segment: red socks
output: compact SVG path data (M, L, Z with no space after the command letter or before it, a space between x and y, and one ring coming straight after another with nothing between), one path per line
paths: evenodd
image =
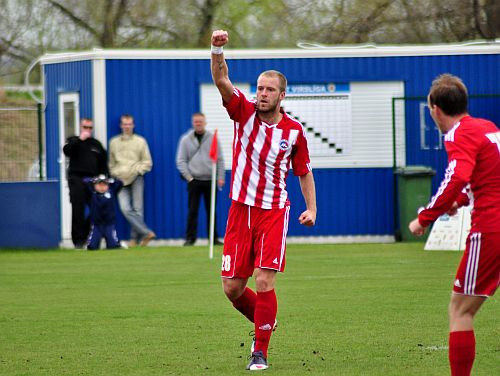
M451 372L451 376L470 376L475 356L475 341L474 330L468 331L460 331L450 332L449 339L449 357Z
M257 299L255 309L255 339L256 337L255 351L262 351L265 357L267 358L267 352L277 313L277 301L274 289L269 291L257 293Z
M232 302L233 306L253 323L254 321L254 314L256 305L257 297L256 293L247 287L244 292L239 298Z
M255 347L255 351L262 351L267 359L267 352L271 335L273 330L277 312L277 301L274 289L266 292L260 292L256 293L247 287L244 292L239 298L232 302L233 306L249 320L255 323L255 336L256 342Z

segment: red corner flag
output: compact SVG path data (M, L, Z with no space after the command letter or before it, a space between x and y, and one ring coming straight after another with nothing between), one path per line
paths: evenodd
M217 162L218 154L217 135L217 129L216 129L213 136L211 147L209 152L209 156L211 160L215 163Z

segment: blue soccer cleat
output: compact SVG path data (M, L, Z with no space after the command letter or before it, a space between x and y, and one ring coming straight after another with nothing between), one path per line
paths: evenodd
M264 356L262 351L257 351L252 353L249 364L248 364L246 369L252 371L257 371L264 370L268 368L267 360Z

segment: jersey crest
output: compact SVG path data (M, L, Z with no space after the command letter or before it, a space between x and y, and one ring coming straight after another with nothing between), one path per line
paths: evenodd
M280 149L284 151L288 150L290 146L288 140L284 139L282 139L279 144Z

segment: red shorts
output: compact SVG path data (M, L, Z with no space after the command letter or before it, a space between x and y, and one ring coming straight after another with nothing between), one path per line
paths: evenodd
M475 232L468 235L465 251L457 271L453 289L454 293L476 296L484 296L488 297L494 294L500 282L500 233L483 233Z
M224 239L224 250L222 258L221 276L227 278L246 278L251 277L255 268L270 269L283 272L285 267L286 238L288 227L290 205L281 209L264 209L253 207L233 201L229 211L226 233Z

